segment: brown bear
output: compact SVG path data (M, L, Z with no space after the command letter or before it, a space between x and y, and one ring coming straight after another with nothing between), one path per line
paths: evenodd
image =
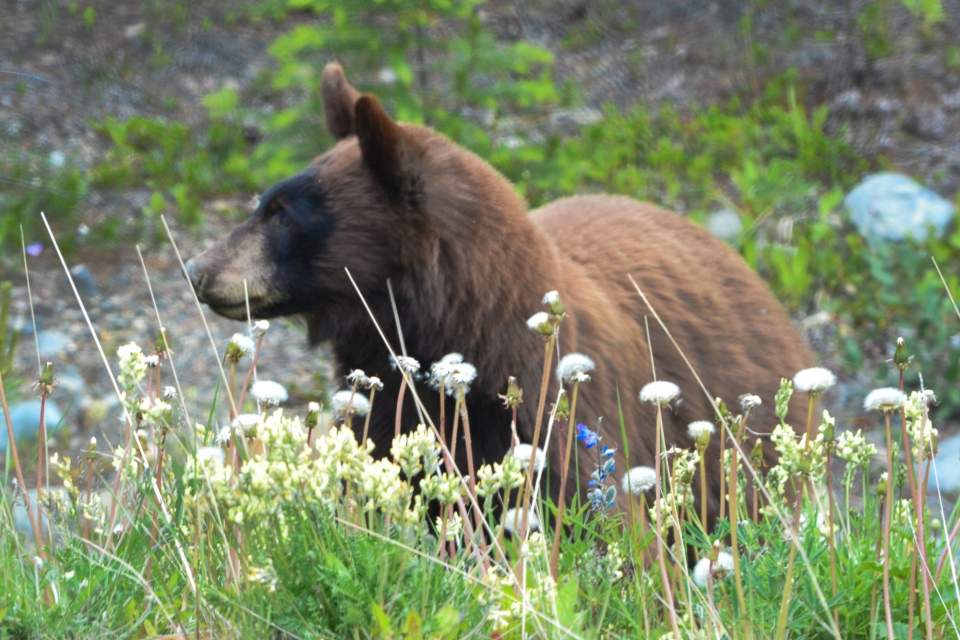
M427 367L449 352L460 352L479 372L467 396L476 464L499 460L511 446L510 414L499 397L509 376L515 376L526 393L517 418L520 439L531 441L543 364L544 338L526 326L547 291L557 290L567 310L559 335L560 353L582 352L597 362L592 381L581 387L577 419L599 429L605 443L617 448L618 469L625 469L617 402L622 406L631 465L654 464L655 408L638 400L638 391L652 379L650 348L658 378L678 384L684 396L665 416L666 445L689 446L688 422L713 418L713 410L690 371L652 316L649 320L652 345L648 345L643 321L650 313L627 277L633 275L711 392L735 407L740 393L760 394L765 404L753 411L752 425L764 432L774 426L773 399L779 379L811 364L811 356L787 315L761 280L732 249L680 215L630 198L605 195L568 197L530 212L512 184L481 158L427 127L394 122L374 97L356 92L337 63L324 69L323 84L327 124L337 143L299 174L267 189L252 216L186 266L199 298L222 316L246 319L245 280L253 317L300 315L305 319L310 343L330 342L341 376L356 368L381 376L385 384L373 410L370 433L380 455L389 451L401 374L389 366L387 349L346 275L348 268L395 348L400 349L386 282L391 281L407 353ZM714 436L708 455L711 513L718 504L718 436ZM559 428L553 430L549 487L559 487ZM439 394L420 384L417 391L436 421ZM419 420L409 393L403 413L405 430ZM551 373L550 399L555 398L558 383ZM592 469L580 465L585 480Z

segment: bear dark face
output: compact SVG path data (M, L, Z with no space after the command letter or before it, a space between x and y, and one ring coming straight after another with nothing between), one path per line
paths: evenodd
M329 334L347 308L354 312L360 301L347 275L348 271L366 295L403 269L403 257L410 252L403 240L417 224L413 193L418 183L407 168L416 144L404 127L391 121L374 97L360 95L348 84L337 66L327 68L324 81L328 124L338 143L302 172L272 186L263 193L254 214L217 243L188 262L185 269L200 300L225 317L245 321L248 303L251 317L264 318L297 314L309 316L312 333ZM312 339L327 339L330 335L311 335Z

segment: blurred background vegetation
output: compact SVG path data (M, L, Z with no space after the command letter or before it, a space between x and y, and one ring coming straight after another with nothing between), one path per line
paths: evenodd
M881 377L892 338L905 334L927 380L933 380L947 414L960 411L960 329L929 257L937 258L953 291L960 291L960 232L956 224L923 240L868 244L846 215L843 198L865 175L886 169L908 173L955 203L960 201L960 152L955 134L960 110L960 7L953 0L851 0L845 3L748 1L639 3L535 0L518 5L494 0L232 0L147 0L136 7L104 2L42 0L13 6L4 19L14 32L0 70L2 135L9 141L0 151L0 241L8 274L21 267L19 224L29 241L44 238L36 213L44 209L63 230L66 247L78 255L160 239L158 215L164 212L201 238L246 214L245 201L274 181L291 174L329 146L320 99L320 71L326 61L340 58L355 85L379 95L398 119L427 123L480 154L511 179L533 207L571 193L609 191L658 202L713 228L739 249L805 326L825 362L854 374L868 366Z

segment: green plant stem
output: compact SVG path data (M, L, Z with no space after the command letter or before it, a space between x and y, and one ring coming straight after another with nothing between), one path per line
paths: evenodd
M795 560L800 542L799 537L799 524L803 500L805 483L798 483L794 518L791 525L790 538L790 546L783 594L781 600L775 635L775 640L783 640L786 636L789 607L793 586L793 579Z
M5 391L5 385L2 370L0 366L0 406L2 406L7 429L7 436L8 448L11 453L19 489L23 496L25 507L40 558L47 559L40 533L39 512L34 511L32 503L27 490L15 440L11 416Z

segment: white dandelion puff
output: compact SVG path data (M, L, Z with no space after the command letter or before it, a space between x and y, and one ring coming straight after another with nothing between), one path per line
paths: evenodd
M728 552L720 551L716 560L711 562L709 557L701 558L694 567L693 577L696 584L701 587L706 587L709 577L712 575L714 579L721 579L734 571L733 557Z
M416 374L420 368L420 362L414 358L409 356L399 355L397 356L391 356L391 365L394 369L398 369L411 375Z
M531 459L534 461L534 471L539 473L545 467L546 461L546 456L544 451L529 444L521 443L511 449L510 455L519 461L523 470L528 469Z
M353 369L347 374L346 378L347 384L361 386L365 385L368 378L362 369Z
M639 396L641 401L646 402L663 405L670 403L680 395L680 389L676 384L666 381L655 381L647 384L642 388Z
M900 390L890 387L885 387L872 390L866 397L863 405L865 410L870 411L878 411L888 412L899 408L905 402L906 397Z
M523 522L523 509L517 508L510 508L504 513L502 521L504 529L508 534L515 535L519 532ZM535 510L530 508L527 523L529 531L536 531L540 529L540 520Z
M176 389L172 386L164 386L162 390L162 397L166 400L173 400L176 396Z
M595 362L589 357L581 353L570 353L563 356L557 366L556 373L558 380L566 383L585 382L590 381L590 374L595 370Z
M375 391L381 391L384 387L382 380L376 376L371 376L367 379L366 386L368 390Z
M699 444L706 444L715 431L715 427L712 422L704 420L700 420L689 423L688 427L688 435L693 441Z
M795 389L801 392L812 394L818 394L833 386L836 382L836 377L834 373L827 369L822 367L813 367L800 370L794 375L793 380Z
M348 389L335 392L331 399L331 404L333 412L339 416L343 416L348 411L354 415L362 417L366 415L370 409L369 399L364 394L356 393Z
M286 402L288 398L288 394L285 388L280 384L274 381L268 380L259 380L254 382L251 388L251 394L254 399L261 403L274 406Z
M628 470L624 475L621 482L624 493L638 496L643 494L653 488L656 482L656 474L653 468L646 466L637 466Z
M250 436L255 435L257 428L261 422L261 416L254 413L244 413L236 416L231 423L231 428L239 434ZM229 440L229 430L224 440ZM219 441L220 434L217 435Z
M254 341L247 335L240 333L234 333L230 338L228 342L228 349L233 349L237 355L238 359L246 356L252 354L255 348Z

